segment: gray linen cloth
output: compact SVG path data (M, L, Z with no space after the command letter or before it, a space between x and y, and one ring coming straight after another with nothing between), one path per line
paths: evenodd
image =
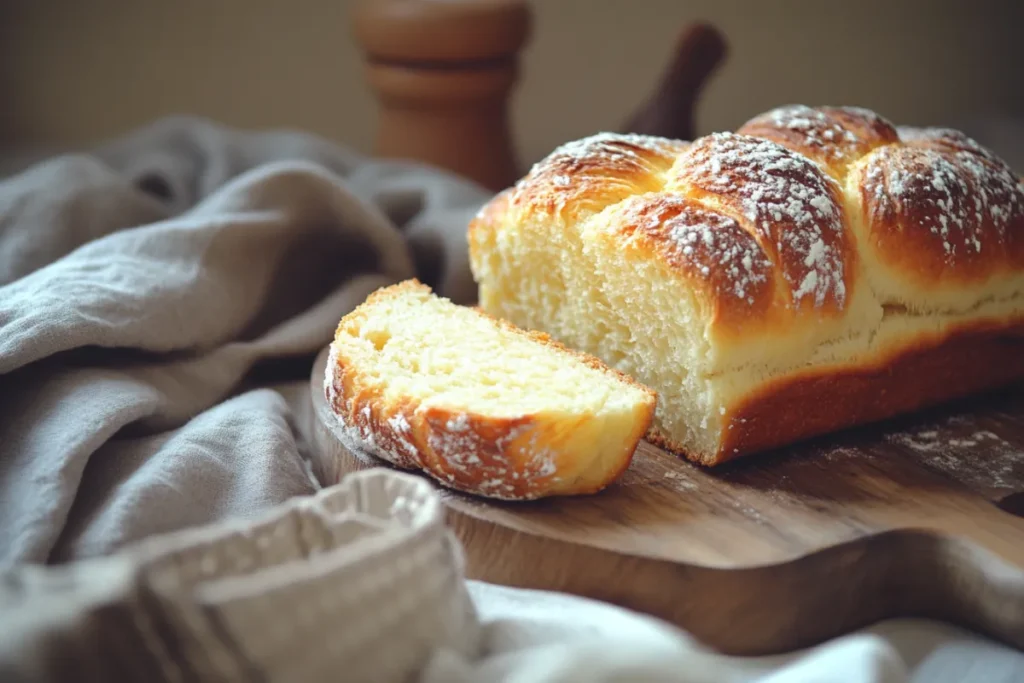
M0 567L27 562L59 562L104 554L142 537L229 518L250 516L290 498L316 491L318 466L306 447L308 375L314 353L328 342L339 319L375 288L416 275L458 303L476 296L466 257L465 225L489 194L468 181L416 164L371 160L299 132L237 132L201 119L171 117L92 150L50 158L0 181Z

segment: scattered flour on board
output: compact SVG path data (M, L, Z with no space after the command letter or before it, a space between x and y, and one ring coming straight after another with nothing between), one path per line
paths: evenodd
M690 479L685 475L679 472L671 471L666 471L663 476L676 491L694 491L699 488L698 484ZM765 524L765 519L759 511L750 505L738 499L731 499L729 503L731 507L746 517L758 523Z
M1018 487L1021 476L1024 472L1024 452L989 430L978 430L965 437L962 433L952 435L942 427L954 425L952 417L945 425L933 425L915 432L898 432L885 436L888 442L909 448L916 454L921 463L943 472L970 487L988 489L1014 489Z
M678 472L672 471L665 471L664 478L669 481L671 486L678 491L690 491L695 490L699 487L696 482L694 482L684 475Z
M736 499L732 499L729 504L736 510L746 517L760 524L765 524L766 521L762 514L755 508L748 504Z
M814 456L808 462L819 462L823 461L832 462L849 458L871 458L873 455L865 451L850 446L826 444L821 444L813 450Z

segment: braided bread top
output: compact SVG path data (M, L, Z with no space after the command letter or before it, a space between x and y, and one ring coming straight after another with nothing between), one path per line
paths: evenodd
M962 133L946 129L897 128L879 115L862 108L791 106L774 109L751 120L734 133L714 133L690 143L642 135L599 134L558 147L500 198L501 212L536 225L577 224L612 237L624 249L641 249L654 255L692 285L718 334L762 325L781 330L801 321L852 318L850 310L897 308L912 313L969 311L985 299L1015 297L1024 281L1024 186L1005 163Z

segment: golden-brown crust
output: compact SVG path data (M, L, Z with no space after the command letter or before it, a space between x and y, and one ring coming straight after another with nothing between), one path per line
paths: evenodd
M480 233L496 224L499 217L504 216L508 211L513 189L512 187L498 193L482 206L476 215L470 220L467 231L467 239L470 245L479 244L481 240Z
M857 107L822 107L814 108L803 105L790 105L771 110L752 119L738 129L738 133L770 140L815 161L837 179L841 179L849 165L877 147L897 142L899 137L893 125L873 112Z
M820 369L783 377L764 385L735 405L729 406L723 420L723 437L717 452L709 454L694 453L660 433L650 433L646 439L665 449L709 466L846 428L887 419L962 397L1012 384L1024 378L1024 317L1006 325L990 323L966 325L950 334L918 339L916 344L866 366Z
M629 466L634 450L653 419L656 393L593 357L565 347L543 333L524 330L476 309L470 309L500 327L562 353L639 390L651 398L629 435L618 435L625 445L606 472L579 472L578 459L589 454L573 452L570 436L580 427L569 416L526 415L501 419L469 411L457 411L434 405L424 405L412 397L385 398L384 387L368 378L355 360L344 356L344 343L333 344L325 382L326 399L340 422L345 446L357 455L377 457L404 469L421 470L451 488L489 497L511 500L528 500L550 495L572 495L598 492L617 478ZM409 291L430 292L430 288L414 279L377 290L339 323L336 340L342 337L350 325L358 325L362 315L384 298L400 296ZM567 475L576 477L576 481L566 481ZM583 422L590 416L576 417Z
M686 142L646 135L602 133L560 146L535 166L511 191L507 197L499 201L507 201L510 208L565 218L578 218L586 212L596 212L629 196L658 189L661 185L661 176L672 164L678 154L688 146Z
M635 250L656 254L690 284L708 310L707 314L713 325L738 329L766 319L777 298L783 295L777 286L774 265L765 255L756 241L735 219L707 209L695 201L675 194L662 192L632 197L619 204L612 219L615 231L606 238L616 241L624 252Z
M1005 240L995 224L973 206L980 189L953 161L933 150L901 146L889 146L872 155L866 163L860 186L862 206L866 222L866 242L878 261L919 285L937 282L960 285L983 281L1005 265Z
M669 189L699 199L710 208L734 217L755 239L768 259L772 260L786 285L783 306L813 311L816 316L837 316L843 311L853 285L856 257L848 231L838 185L810 160L773 142L745 135L718 133L701 138L683 152L670 173Z
M919 286L939 285L956 287L983 282L1020 264L1021 242L1024 238L1024 200L1017 180L1008 167L963 134L941 129L903 129L906 144L884 147L867 157L859 175L860 198L866 223L866 248L872 249L876 260Z

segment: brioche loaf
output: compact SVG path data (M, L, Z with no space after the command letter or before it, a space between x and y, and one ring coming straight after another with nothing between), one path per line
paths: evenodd
M593 354L658 391L658 409L649 437L658 444L707 465L993 387L1024 376L1024 347L1018 342L1024 310L1024 189L1007 165L959 131L897 128L875 113L858 108L786 106L754 118L735 133L719 133L688 142L634 135L600 134L559 147L515 185L488 202L469 226L470 259L483 310L527 328L542 330L571 347Z
M412 280L377 291L339 323L331 349L325 380L325 395L341 425L344 445L356 455L375 456L402 468L422 470L451 488L501 499L532 499L547 496L592 493L603 489L628 467L635 448L653 420L656 394L591 357L567 349L542 334L527 332L477 311L435 296L427 286Z

